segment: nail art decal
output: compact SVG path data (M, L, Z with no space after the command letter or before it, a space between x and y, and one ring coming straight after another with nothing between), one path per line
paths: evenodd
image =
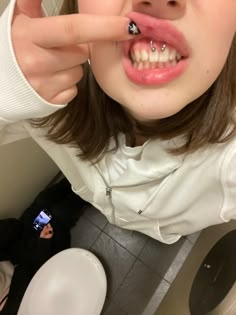
M131 21L128 26L128 30L129 34L133 35L137 35L141 33L141 32L134 21Z

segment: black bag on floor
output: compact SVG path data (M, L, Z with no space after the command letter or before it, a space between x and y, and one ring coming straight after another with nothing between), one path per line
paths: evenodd
M38 214L44 209L50 212L52 216L50 223L52 226L54 231L53 244L52 248L54 255L60 251L70 247L70 232L71 228L75 225L80 216L83 212L83 208L88 204L71 190L71 185L65 177L58 183L47 188L41 192L39 194L34 200L32 204L25 210L23 214L20 218L20 220L24 225L25 237L29 237L29 234L35 233L33 227L33 223Z
M71 190L71 186L67 179L63 179L58 183L40 192L31 205L27 208L19 219L8 219L0 220L0 260L10 260L15 266L15 268L11 284L7 302L0 314L4 315L16 315L20 304L29 283L36 272L47 260L55 254L65 249L70 247L70 230L76 223L78 219L87 203L84 201ZM43 239L39 237L41 231L35 231L33 225L34 220L43 209L49 211L52 216L50 223L53 228L53 237L50 239Z

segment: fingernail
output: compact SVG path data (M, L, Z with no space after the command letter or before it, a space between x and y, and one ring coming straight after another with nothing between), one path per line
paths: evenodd
M141 32L138 27L134 21L131 21L128 26L128 30L129 34L133 35L137 35L141 33Z

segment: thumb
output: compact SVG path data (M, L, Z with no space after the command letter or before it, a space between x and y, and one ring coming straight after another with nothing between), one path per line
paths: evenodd
M17 15L19 14L23 14L31 18L37 18L42 16L42 7L41 9L42 0L16 0L15 14Z

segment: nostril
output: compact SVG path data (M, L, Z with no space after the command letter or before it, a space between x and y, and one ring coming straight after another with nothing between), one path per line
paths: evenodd
M144 6L150 6L152 4L148 1L144 1L142 2Z
M177 1L168 1L168 3L167 4L172 7L178 6L177 5Z

